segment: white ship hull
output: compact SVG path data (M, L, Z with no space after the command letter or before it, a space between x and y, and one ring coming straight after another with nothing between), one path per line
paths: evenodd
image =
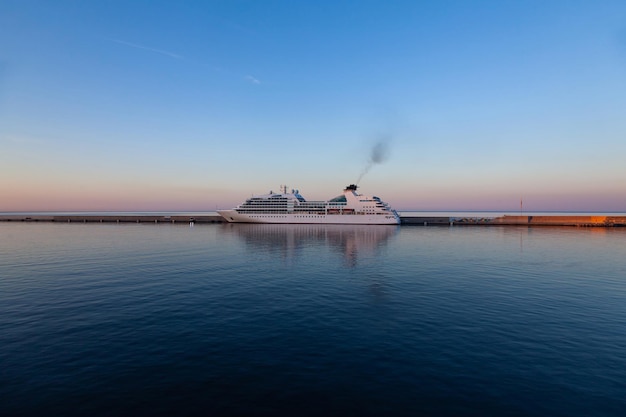
M400 222L397 217L391 214L377 215L360 214L348 215L307 215L285 214L241 214L234 210L219 210L218 212L226 221L236 223L258 223L289 224L359 224L382 225L396 225Z

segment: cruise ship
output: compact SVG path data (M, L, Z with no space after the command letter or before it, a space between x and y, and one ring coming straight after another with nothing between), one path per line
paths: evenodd
M355 224L396 225L400 223L399 215L386 203L376 196L367 196L357 193L357 185L351 184L345 188L342 194L328 201L306 201L296 189L289 192L287 186L282 186L279 193L270 192L264 195L253 196L232 210L221 210L217 211L226 221L236 223L273 223L296 224Z

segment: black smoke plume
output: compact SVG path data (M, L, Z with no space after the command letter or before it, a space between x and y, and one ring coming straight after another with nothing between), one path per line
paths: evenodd
M373 146L370 152L370 156L367 164L364 169L361 173L356 183L358 185L361 180L369 171L373 166L385 162L388 156L389 152L389 137L381 137Z

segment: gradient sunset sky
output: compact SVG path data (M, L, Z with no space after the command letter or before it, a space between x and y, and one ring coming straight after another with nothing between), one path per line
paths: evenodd
M525 210L626 211L626 1L502 1L53 1L5 0L0 3L0 211L210 211L234 206L253 194L277 191L282 183L297 189L308 199L330 199L360 176L376 143L385 143L386 159L369 170L359 183L361 192L378 196L400 210L518 210L522 197Z

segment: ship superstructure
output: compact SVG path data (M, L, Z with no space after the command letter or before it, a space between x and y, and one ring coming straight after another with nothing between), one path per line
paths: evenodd
M297 223L301 224L312 223L343 224L399 224L400 219L396 211L378 197L358 194L356 185L352 184L344 189L342 194L327 201L308 201L296 190L288 191L288 186L281 186L280 192L276 193L271 191L267 194L252 197L232 210L219 210L218 213L229 222L264 223Z

